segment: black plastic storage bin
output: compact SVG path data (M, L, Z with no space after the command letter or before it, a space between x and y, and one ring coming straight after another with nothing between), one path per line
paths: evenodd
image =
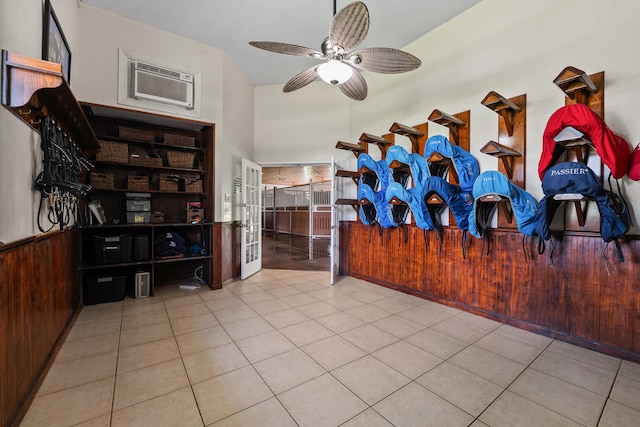
M149 247L149 236L145 234L139 234L134 236L134 253L133 257L135 261L147 260L150 258Z
M131 235L125 235L102 237L104 236L93 236L92 237L92 242L94 246L95 260L95 264L107 264L124 262L128 262L132 260L133 242L135 238Z
M84 283L83 298L85 305L91 305L118 301L122 301L125 297L126 283L127 275L120 275L118 276L109 276L90 278L86 278Z

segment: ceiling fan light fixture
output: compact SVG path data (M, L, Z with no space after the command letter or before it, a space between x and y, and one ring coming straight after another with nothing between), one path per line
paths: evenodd
M336 59L332 59L320 65L317 69L318 74L322 80L333 85L339 85L349 80L353 73L353 69L348 65Z

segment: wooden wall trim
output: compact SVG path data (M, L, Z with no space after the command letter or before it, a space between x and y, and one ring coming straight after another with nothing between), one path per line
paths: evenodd
M0 251L0 331L0 425L18 425L25 413L74 319L80 304L80 281L77 268L79 264L79 229L73 229L68 231L53 233L23 240Z
M220 289L223 284L240 276L240 229L238 222L226 223L216 222L213 226L213 235L212 239L213 243L212 253L214 261L213 289Z
M435 232L426 232L414 226L408 226L408 241L404 244L404 235L401 229L387 229L380 235L359 222L342 222L340 226L341 256L341 274L350 275L500 321L640 363L640 318L637 311L640 304L640 240L632 238L621 241L626 262L617 262L613 243L606 251L611 267L609 276L600 255L603 240L597 235L571 235L555 236L554 267L549 262L549 243L545 255L537 254L537 238L525 238L515 231L503 230L492 232L492 249L488 256L482 241L468 236L465 259L462 253L462 230L444 227L442 254Z

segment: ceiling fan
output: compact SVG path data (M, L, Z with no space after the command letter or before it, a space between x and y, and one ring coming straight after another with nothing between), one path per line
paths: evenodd
M322 64L314 66L296 75L285 84L283 91L290 92L304 87L319 77L323 80L333 85L337 85L344 94L353 99L360 101L366 98L368 90L366 82L359 70L388 74L403 73L416 69L421 65L421 61L413 55L397 49L377 47L354 50L366 37L369 27L369 13L365 4L358 1L348 5L336 14L336 0L334 0L334 14L329 34L322 44L321 51L287 43L260 41L248 42L252 46L277 53L299 56L304 56L324 60Z

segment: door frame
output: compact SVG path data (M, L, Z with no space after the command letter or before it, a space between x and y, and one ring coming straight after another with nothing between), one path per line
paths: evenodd
M328 166L332 168L335 162L334 157L323 161L296 161L262 162L256 162L262 167L280 167L287 168L285 167L304 166L312 166L319 165ZM331 265L329 272L331 273L335 267L337 271L337 262L335 266ZM335 209L334 204L335 200L332 200L332 213ZM336 215L336 224L338 221ZM332 177L332 181L336 178ZM332 278L332 285L333 283L333 276ZM332 239L333 242L333 236Z

